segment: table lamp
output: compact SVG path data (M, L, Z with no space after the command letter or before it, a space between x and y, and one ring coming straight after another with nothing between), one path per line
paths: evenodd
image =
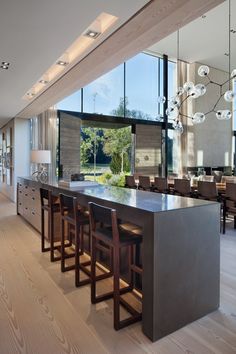
M47 181L48 173L46 167L45 168L44 164L50 164L51 162L51 151L49 150L32 150L31 153L31 162L34 163L40 164L39 168L40 169L36 171L31 175L36 177L36 179L41 180L39 181L46 182Z

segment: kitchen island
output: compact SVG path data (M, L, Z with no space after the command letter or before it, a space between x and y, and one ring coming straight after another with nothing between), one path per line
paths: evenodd
M71 188L61 187L56 183L43 184L28 177L18 179L18 193L17 212L21 215L37 229L40 230L40 225L33 223L40 217L39 196L39 187L50 189L56 196L60 193L76 196L80 204L86 207L90 201L116 209L118 217L122 220L134 223L143 228L143 252L142 256L143 272L143 314L142 325L143 331L150 339L154 341L219 308L220 251L220 204L196 199L116 187L98 185L90 187L81 187Z

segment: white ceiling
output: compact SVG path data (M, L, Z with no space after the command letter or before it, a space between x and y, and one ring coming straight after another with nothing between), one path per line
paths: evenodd
M200 17L179 30L179 58L191 63L196 62L202 63L226 71L228 70L228 57L223 54L228 53L229 49L228 40L229 29L228 10L229 2L225 0L225 2L206 13L206 17L204 18ZM166 54L171 58L177 58L177 33L175 32L169 36L149 48L150 51L160 54ZM231 35L231 67L232 69L236 68L236 33ZM236 0L231 0L231 29L236 30Z
M102 0L98 1L92 0L22 0L18 1L12 0L1 0L0 23L0 62L5 61L10 62L10 68L7 70L0 70L0 127L24 108L29 103L21 98L40 78L45 71L53 64L74 41L95 19L102 12L106 12L118 17L118 20L109 32L108 31L96 41L97 45L147 3L149 0L129 0L127 5L127 0Z

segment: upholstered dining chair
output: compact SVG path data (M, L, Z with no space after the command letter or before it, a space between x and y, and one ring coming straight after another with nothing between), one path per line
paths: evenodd
M139 176L139 182L138 189L144 190L146 191L150 191L151 189L151 184L150 177L148 176Z
M224 204L223 223L223 233L225 233L226 219L226 218L228 215L232 215L234 218L234 229L236 229L236 183L226 183L226 191L224 197Z
M134 175L126 175L125 178L125 187L133 189L137 189L137 184L136 184Z
M192 196L191 191L191 189L190 180L186 179L180 179L176 178L178 179L174 179L174 187L173 194L181 196L190 197Z
M168 193L168 183L167 178L163 177L156 177L155 176L154 181L152 188L152 191L159 193L166 193L164 194Z

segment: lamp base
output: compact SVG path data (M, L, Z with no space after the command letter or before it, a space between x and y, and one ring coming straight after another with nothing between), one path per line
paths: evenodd
M35 171L32 175L33 178L34 176L36 180L41 182L44 183L48 181L48 175L47 171L45 167L41 166L40 169L41 170Z

